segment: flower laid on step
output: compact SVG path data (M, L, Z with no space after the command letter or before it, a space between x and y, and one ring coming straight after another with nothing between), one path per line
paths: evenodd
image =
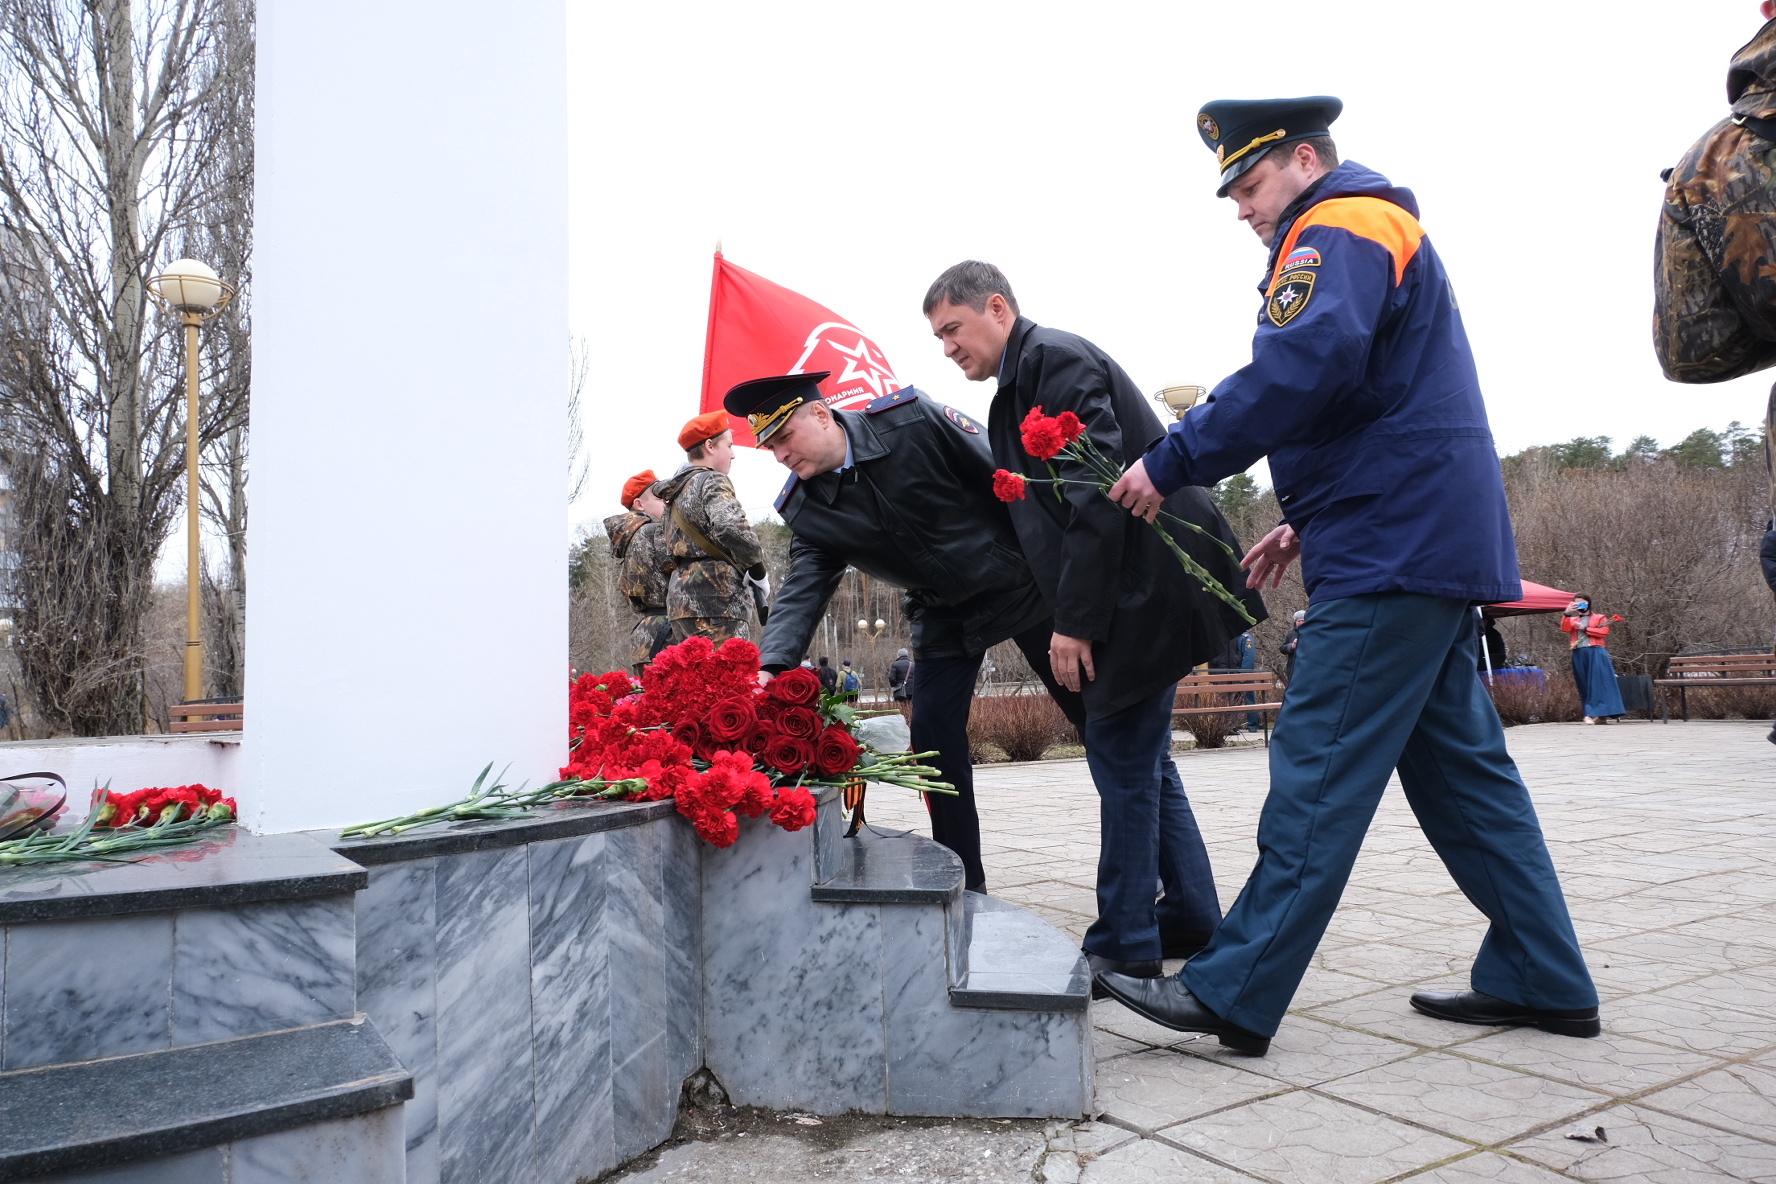
M151 826L161 822L174 822L204 817L219 821L231 821L236 815L236 799L223 797L220 791L195 784L175 787L146 788L122 795L106 790L104 804L99 807L96 825L113 829L134 826Z
M1065 501L1064 485L1077 485L1095 488L1106 495L1122 475L1122 469L1103 453L1091 439L1082 421L1070 410L1051 418L1040 405L1033 407L1020 426L1025 451L1046 464L1050 477L1039 478L1000 469L993 476L994 494L1003 502L1023 500L1029 484L1052 485L1057 501ZM1207 591L1233 608L1248 625L1256 624L1243 603L1177 543L1161 521L1180 525L1213 543L1231 557L1240 558L1225 541L1196 524L1163 510L1152 526L1190 575ZM1090 476L1084 478L1062 478L1053 463L1057 458L1082 466Z
M235 801L201 785L179 787L146 789L120 795L103 788L95 789L88 814L79 827L66 833L36 832L22 838L0 841L0 867L87 861L124 861L124 855L190 843L209 830L235 821Z
M570 758L558 781L534 790L487 783L490 764L461 801L393 819L346 828L342 839L389 835L436 823L523 817L535 808L568 798L618 798L632 801L671 800L704 841L726 848L739 838L739 817L766 817L784 830L797 831L813 823L817 807L811 788L875 779L925 792L955 792L920 760L935 754L880 753L858 742L850 730L859 713L839 695L827 695L814 672L797 667L759 686L759 650L747 640L731 639L717 647L706 638L694 637L662 651L644 670L639 684L621 671L578 676L569 685Z

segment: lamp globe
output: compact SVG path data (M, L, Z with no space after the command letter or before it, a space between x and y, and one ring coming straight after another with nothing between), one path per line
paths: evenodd
M217 272L205 263L194 259L187 258L175 261L150 281L155 293L180 312L208 313L222 301L223 287Z

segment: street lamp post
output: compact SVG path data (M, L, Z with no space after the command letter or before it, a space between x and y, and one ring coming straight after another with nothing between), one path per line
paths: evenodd
M204 698L203 651L201 628L200 517L200 461L198 355L201 324L221 310L235 294L233 288L220 279L214 269L195 259L180 259L150 281L149 289L162 309L180 314L185 330L186 408L187 542L188 555L187 634L184 662L184 702L195 702Z
M869 656L872 703L879 698L878 685L875 681L879 672L877 649L879 640L887 626L886 620L879 618L874 621L873 626L865 619L859 619L856 623L857 628L867 639L870 645Z

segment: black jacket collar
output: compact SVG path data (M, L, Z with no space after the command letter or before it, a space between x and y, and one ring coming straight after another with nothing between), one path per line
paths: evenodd
M1000 367L1001 378L998 389L1005 390L1015 385L1017 372L1023 347L1030 332L1037 327L1036 323L1028 318L1020 315L1015 322L1005 348Z
M811 493L819 497L827 505L833 505L842 482L856 479L859 465L867 461L875 461L887 456L889 451L864 413L840 410L834 412L834 417L846 432L851 446L853 466L851 470L835 470L820 474L804 482Z

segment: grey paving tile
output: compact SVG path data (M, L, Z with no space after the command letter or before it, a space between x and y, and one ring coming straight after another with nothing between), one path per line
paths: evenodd
M1301 1091L1261 1100L1167 1129L1161 1137L1281 1184L1371 1184L1467 1151L1469 1145L1377 1115L1324 1096Z
M1458 1137L1489 1144L1504 1142L1550 1122L1557 1122L1611 1101L1608 1095L1499 1066L1433 1052L1350 1075L1319 1087L1334 1096Z
M1699 1006L1673 997L1668 993L1634 995L1607 1003L1603 1012L1609 1030L1645 1040L1721 1057L1734 1057L1776 1046L1776 1019L1763 1015L1714 1006Z
M1314 958L1317 967L1370 979L1378 982L1403 984L1468 969L1472 955L1457 956L1414 949L1395 944L1373 942L1322 950Z
M1440 1048L1468 1042L1502 1029L1461 1025L1425 1016L1413 1010L1408 1002L1412 988L1388 987L1371 993L1318 1006L1304 1012L1309 1017L1430 1048ZM1466 989L1464 979L1448 984L1452 989Z
M1114 1000L1094 1000L1091 1005L1091 1018L1095 1027L1129 1041L1136 1042L1143 1046L1166 1047L1204 1039L1196 1034L1180 1032L1158 1025L1135 1014Z
M1563 1171L1579 1180L1650 1184L1700 1184L1707 1181L1768 1181L1776 1178L1776 1145L1723 1131L1632 1105L1624 1105L1584 1119L1584 1130L1602 1125L1609 1143L1584 1143L1564 1138L1564 1131L1556 1130L1513 1144L1509 1150Z
M1647 1108L1677 1113L1698 1121L1720 1126L1767 1141L1776 1140L1776 1067L1739 1064L1725 1067L1638 1099L1639 1104Z
M1479 1058L1620 1096L1648 1090L1718 1065L1719 1058L1657 1044L1618 1034L1607 1027L1600 1037L1579 1040L1526 1028L1510 1029L1458 1047L1460 1055Z
M1400 1184L1520 1184L1557 1184L1563 1177L1542 1167L1505 1155L1487 1151L1477 1153L1405 1178Z
M1229 1052L1211 1038L1179 1046L1180 1050L1190 1055L1233 1064L1246 1071L1301 1086L1315 1085L1419 1053L1415 1046L1299 1016L1290 1016L1285 1020L1264 1057L1249 1057Z
M1122 1127L1098 1121L1087 1121L1073 1124L1073 1144L1077 1154L1083 1159L1101 1155L1115 1148L1138 1140L1141 1136Z
M1776 975L1767 966L1709 976L1658 991L1657 995L1703 1008L1717 1007L1760 1014L1776 1019Z
M1100 1063L1097 1068L1097 1103L1101 1118L1149 1133L1208 1112L1293 1088L1284 1082L1168 1050L1150 1050Z
M1157 1181L1188 1181L1192 1184L1251 1184L1253 1177L1208 1161L1198 1156L1157 1141L1144 1139L1128 1143L1099 1157L1085 1161L1079 1179L1079 1184L1153 1184Z

